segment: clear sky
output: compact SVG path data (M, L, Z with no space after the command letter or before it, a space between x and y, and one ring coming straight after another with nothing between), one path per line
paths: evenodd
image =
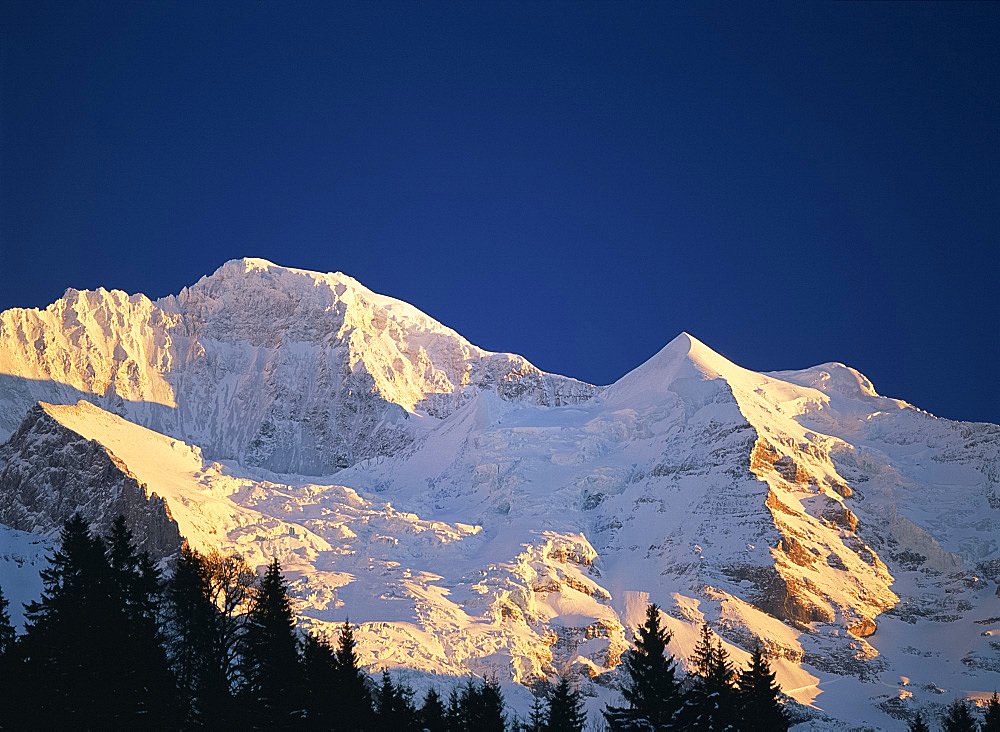
M1000 422L1000 330L1000 254L1000 3L749 3L119 2L3 2L0 9L0 308L46 305L68 288L116 288L157 297L177 291L232 258L257 255L288 266L349 273L372 289L409 301L485 348L520 352L542 368L598 383L615 381L685 329L740 365L759 370L798 368L836 359L861 369L881 391L943 416Z

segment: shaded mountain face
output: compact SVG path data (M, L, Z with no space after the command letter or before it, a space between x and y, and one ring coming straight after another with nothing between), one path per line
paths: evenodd
M158 538L165 515L196 548L237 550L258 566L277 556L292 579L298 610L314 627L331 628L346 617L363 621L358 634L365 663L453 674L491 673L523 684L573 668L584 676L592 713L614 696L616 668L651 600L663 607L677 656L689 656L703 621L719 632L739 664L758 639L771 651L780 682L818 729L830 718L901 730L906 714L1000 687L1000 546L1000 426L940 420L900 400L882 397L862 374L839 363L765 374L742 369L684 333L643 365L603 389L540 372L520 357L482 351L405 303L373 294L349 278L284 269L255 259L229 263L188 290L156 303L118 293L72 293L45 311L9 311L0 315L0 404L14 434L0 450L0 523L50 536L71 506L94 507L98 523L128 494L136 524ZM55 403L31 406L44 393Z
M158 558L170 557L180 549L183 540L164 500L146 489L124 463L99 442L89 440L61 424L53 414L53 406L39 404L30 409L18 430L0 448L0 523L7 527L52 538L56 538L64 523L77 512L101 535L109 534L113 521L120 515L125 517L127 526L133 531L139 548Z

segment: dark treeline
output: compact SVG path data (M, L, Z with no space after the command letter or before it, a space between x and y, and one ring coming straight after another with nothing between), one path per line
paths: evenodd
M378 683L360 669L351 625L345 621L336 638L297 631L284 577L276 559L259 578L239 555L201 554L185 545L166 579L148 554L139 552L121 517L106 537L94 536L78 515L64 525L60 545L42 574L42 598L26 606L24 635L16 636L0 591L0 729L260 729L373 730L449 732L575 732L588 726L581 691L568 675L538 693L528 719L518 719L507 710L497 680L471 681L451 689L446 698L433 689L418 701L412 689L384 672ZM748 668L736 672L721 645L704 626L691 674L682 676L667 648L671 635L661 626L658 607L650 605L645 624L637 630L636 647L623 657L625 707L609 707L592 723L615 730L784 730L789 723L774 676L760 649L755 650Z
M185 545L166 579L148 554L139 552L122 517L105 537L93 536L79 514L65 523L59 547L42 573L42 598L25 607L25 633L18 638L11 624L6 600L0 590L0 729L308 729L352 732L364 730L467 732L503 732L510 723L498 682L469 680L444 700L433 688L418 705L412 690L384 673L378 685L360 667L351 625L346 620L335 640L321 634L303 634L297 631L285 581L275 559L260 579L241 557L213 552L205 556Z

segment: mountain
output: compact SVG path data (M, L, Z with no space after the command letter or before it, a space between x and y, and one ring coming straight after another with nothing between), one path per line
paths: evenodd
M406 303L376 294L346 275L316 273L280 267L259 259L233 260L179 294L155 301L117 291L68 291L46 310L14 309L0 313L0 437L6 439L19 424L27 408L36 402L73 403L82 398L157 431L199 445L209 456L282 472L322 475L367 458L391 455L411 445L424 428L414 414L443 418L481 390L492 390L503 398L555 406L583 401L595 393L591 385L539 371L520 355L486 352Z
M490 673L522 684L572 668L584 675L592 713L615 697L616 668L650 600L662 606L678 657L691 654L702 621L712 625L741 664L755 639L763 641L806 729L841 729L844 723L904 730L903 718L920 707L932 713L956 696L987 695L1000 686L1000 426L942 420L900 400L883 397L862 373L837 362L802 370L756 373L739 367L688 334L680 334L644 364L605 388L541 372L520 356L485 352L411 306L371 292L347 276L282 268L261 260L238 260L178 294L153 303L139 294L72 292L44 311L12 310L0 315L0 412L10 438L0 449L0 518L23 557L27 541L51 540L67 513L80 507L100 527L122 509L150 547L166 557L182 536L201 549L237 550L259 567L276 555L290 577L300 615L316 628L357 620L364 663L451 674ZM30 596L35 565L0 562L0 582Z

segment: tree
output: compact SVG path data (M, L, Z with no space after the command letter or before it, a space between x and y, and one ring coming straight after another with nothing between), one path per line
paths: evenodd
M178 697L175 680L170 670L164 644L159 613L162 600L162 583L160 572L147 552L139 553L122 515L114 520L106 542L113 607L121 617L112 634L104 639L109 654L116 662L119 699L116 726L131 726L155 720L166 727L177 721Z
M976 732L977 725L967 701L955 699L949 706L943 720L943 727L946 732Z
M586 724L586 717L580 692L570 684L569 675L563 675L548 698L548 708L544 728L545 732L582 732Z
M647 609L646 622L637 629L636 648L625 656L623 663L628 679L623 686L621 693L630 706L623 708L607 706L604 715L612 731L653 727L657 729L668 727L674 723L683 703L683 696L676 675L675 658L666 651L672 634L660 625L660 611L658 605L650 604Z
M336 695L337 681L337 665L336 650L326 636L310 633L305 639L302 645L302 663L304 682L304 707L309 728L328 730L333 728L339 712L339 700Z
M691 728L697 730L727 730L735 727L738 718L736 693L734 687L735 674L729 661L728 654L720 641L716 641L708 625L703 623L699 642L694 651L692 684L685 715Z
M528 722L521 725L522 732L544 732L546 721L546 709L542 698L544 697L536 694L533 698L532 707L529 717Z
M249 616L249 609L258 584L258 577L243 557L237 553L223 554L214 548L203 558L209 584L211 599L220 612L218 633L222 648L225 674L231 687L236 688L240 683L240 666L238 662Z
M789 722L785 710L778 700L780 688L775 682L775 675L764 656L759 642L753 650L749 666L740 673L736 680L740 725L740 729L749 732L763 732L788 730Z
M909 722L908 727L909 732L930 732L929 728L923 718L919 710L912 721Z
M388 669L383 669L381 684L376 694L375 715L376 729L388 732L402 732L416 729L416 713L412 702L413 692L409 687L403 684L394 684L389 673Z
M245 687L243 692L251 707L248 711L256 715L257 723L266 726L288 726L300 709L302 682L294 620L285 582L276 557L270 564L250 605L243 646L242 667Z
M505 732L506 726L505 704L500 685L496 678L486 678L479 688L479 714L471 718L477 731L490 732Z
M340 634L336 655L336 696L340 709L333 729L349 732L369 729L373 716L372 698L367 686L366 677L359 667L359 658L356 651L356 644L349 620L345 619Z
M448 728L446 716L446 710L442 698L434 688L430 688L425 696L423 703L419 712L419 720L422 729L428 732L448 732Z
M111 728L115 726L120 707L118 660L109 652L108 641L116 636L124 619L122 608L115 605L116 591L113 586L103 540L91 536L86 522L77 513L63 525L60 547L49 559L49 566L41 571L43 590L40 600L26 605L26 630L21 647L23 660L19 705L26 717L13 727L59 728L76 727Z
M995 691L987 703L984 720L982 726L982 732L1000 732L1000 699Z
M449 694L448 704L446 710L446 719L448 732L460 732L465 728L463 724L463 715L461 695L456 687L453 687Z
M14 646L16 639L16 635L8 613L8 601L0 587L0 729L6 729L10 721L11 704L16 702L16 679L19 675L15 669Z
M221 726L231 715L231 690L227 675L228 661L222 636L222 615L213 601L208 571L204 558L185 541L166 588L165 594L168 623L168 652L179 689L185 700L185 713L188 725L214 727Z
M14 628L11 623L8 608L9 604L0 586L0 658L5 657L12 649L16 638L16 634Z
M460 730L468 730L472 732L505 732L506 726L505 705L499 683L494 679L488 679L479 684L470 679L463 688L461 692L459 705L460 713Z

